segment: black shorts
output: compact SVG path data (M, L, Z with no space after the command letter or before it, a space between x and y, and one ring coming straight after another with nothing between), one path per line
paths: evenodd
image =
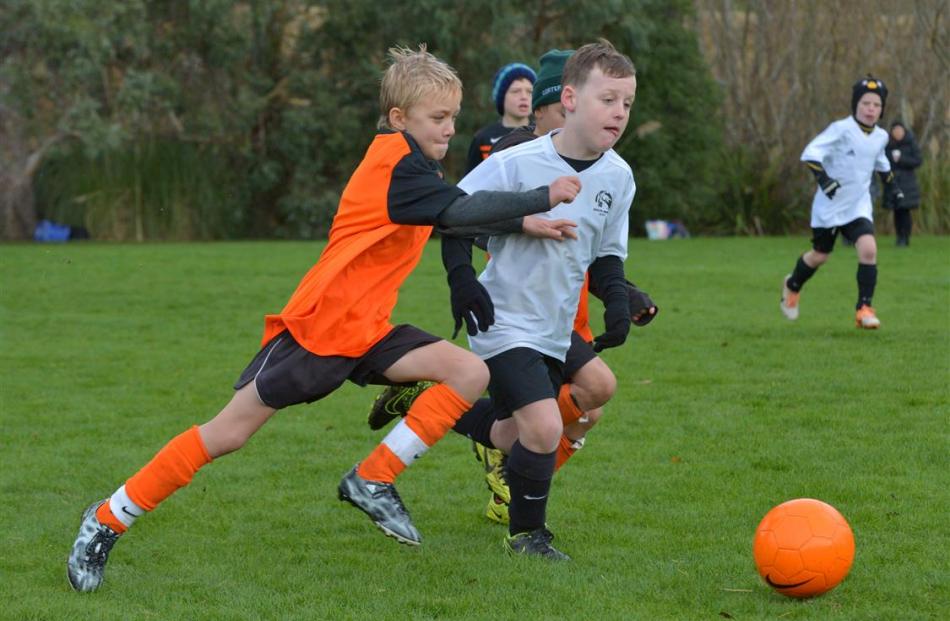
M556 399L563 381L563 362L532 349L521 347L508 350L485 360L490 372L489 391L498 419L510 418L514 411L534 402L549 398Z
M591 344L584 340L582 336L577 332L573 331L571 337L571 344L567 353L563 369L564 382L569 382L578 371L597 356Z
M866 218L858 218L844 225L830 228L812 228L812 246L815 251L827 254L832 252L839 231L844 238L853 244L861 236L867 234L874 235L874 227L872 222Z
M234 385L235 391L254 381L259 398L267 406L277 409L300 403L316 401L331 393L347 380L362 386L369 384L391 384L382 373L413 349L443 340L411 325L398 325L361 357L325 356L316 355L299 345L288 331L278 334L262 347Z

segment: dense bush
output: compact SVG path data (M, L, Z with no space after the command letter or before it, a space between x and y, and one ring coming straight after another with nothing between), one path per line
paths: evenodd
M491 77L499 65L515 60L533 63L549 47L571 48L605 35L635 59L641 84L628 133L618 148L635 168L639 186L635 225L648 216L694 219L716 196L713 168L720 145L715 121L716 93L692 35L684 26L690 3L648 0L520 6L480 0L460 4L431 0L393 5L362 1L157 3L139 0L112 7L86 1L47 0L37 3L15 2L10 13L24 34L11 49L34 65L6 63L3 72L19 85L57 84L43 114L31 116L29 127L36 137L63 131L67 137L51 152L37 178L40 213L90 227L94 237L128 239L251 237L310 237L327 232L342 187L371 139L378 114L378 82L388 46L427 43L431 50L455 66L467 87L457 134L445 163L449 179L458 179L472 133L496 116L489 96ZM31 99L11 97L9 101L27 109ZM32 41L55 42L38 50Z
M604 35L633 58L638 70L638 94L628 130L616 148L634 167L638 185L631 230L641 232L646 218L680 219L694 232L725 234L783 233L806 225L811 182L797 164L798 136L781 143L762 130L739 140L742 115L728 81L714 80L699 47L710 12L696 13L690 0L607 0L602 2L504 3L488 0L379 3L368 0L210 0L205 2L167 3L149 0L103 3L92 0L10 0L0 7L0 133L0 205L5 213L0 232L7 237L28 237L36 214L87 226L94 237L111 239L310 238L327 233L341 190L375 132L379 80L389 46L423 43L457 69L465 85L463 108L445 165L449 180L458 180L472 133L496 117L489 93L496 67L514 60L532 63L548 48L573 48ZM950 231L946 162L936 159L921 170L925 200L920 226L935 231ZM717 59L718 67L736 66L729 58ZM36 192L17 191L35 180Z

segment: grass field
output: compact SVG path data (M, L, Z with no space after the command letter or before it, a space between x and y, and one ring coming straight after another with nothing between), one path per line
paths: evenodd
M945 619L950 617L950 238L915 237L911 249L893 249L893 239L881 239L877 308L884 327L875 333L854 329L855 261L852 249L842 247L803 291L801 319L788 323L777 309L781 278L808 244L805 238L633 241L626 271L661 305L659 318L605 358L620 378L618 393L585 447L555 478L548 519L571 563L554 565L503 556L503 529L481 518L488 494L466 441L451 434L400 479L400 490L425 541L413 550L388 540L360 513L335 499L338 479L381 439L364 424L375 390L348 386L322 402L288 409L273 419L243 450L216 462L123 537L114 549L103 588L92 596L73 593L65 580L65 559L86 504L109 494L172 436L213 416L229 397L231 384L258 347L264 313L279 310L323 246L317 243L247 243L168 245L10 245L0 247L0 373L0 483L2 619L671 619ZM857 551L851 574L836 590L812 601L786 600L761 582L751 561L751 539L757 523L771 506L794 497L817 497L838 507L854 529ZM443 335L451 326L437 246L432 245L404 289L395 318Z

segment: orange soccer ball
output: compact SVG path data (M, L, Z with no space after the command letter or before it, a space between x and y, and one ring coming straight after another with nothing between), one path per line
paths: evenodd
M753 544L753 555L759 574L767 584L783 595L801 598L816 596L833 588L847 576L854 558L855 546L851 528L843 516L833 506L818 500L805 498L787 501L771 509L761 521L756 531Z

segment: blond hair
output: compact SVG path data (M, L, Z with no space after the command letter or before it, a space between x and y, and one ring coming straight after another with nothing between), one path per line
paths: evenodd
M378 129L392 129L389 124L389 113L391 109L398 108L405 111L431 93L462 92L462 82L453 68L427 51L426 43L421 43L417 51L406 47L391 47L388 52L391 63L384 73L381 81L380 96L380 118L377 125Z
M595 67L599 67L605 76L616 78L624 78L636 75L636 69L631 59L617 50L608 40L601 38L596 42L582 46L566 61L562 76L562 85L581 88Z

